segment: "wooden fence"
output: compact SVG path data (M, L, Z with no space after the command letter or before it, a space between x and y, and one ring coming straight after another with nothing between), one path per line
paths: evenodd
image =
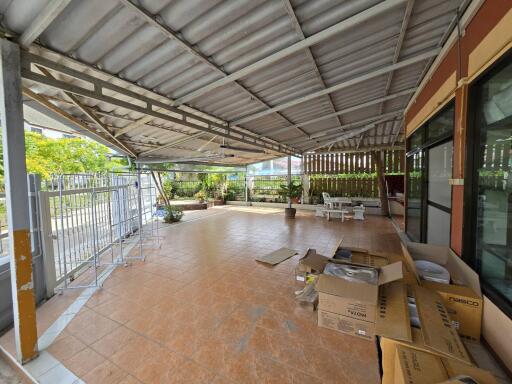
M330 153L308 154L304 155L304 170L305 174L351 174L372 173L376 172L373 158L374 152L355 152L353 153ZM405 154L403 150L388 150L384 152L385 160L385 173L404 173L404 164Z
M306 154L304 157L304 170L305 174L310 176L310 195L320 197L322 192L327 192L333 196L360 197L378 197L378 187L376 173L375 163L373 159L374 153L370 152L358 152L353 153L332 153ZM405 154L403 150L389 150L384 153L385 174L402 174L405 168L404 166Z

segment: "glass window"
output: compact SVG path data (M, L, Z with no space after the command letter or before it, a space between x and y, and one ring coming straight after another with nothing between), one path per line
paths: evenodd
M427 141L431 142L437 139L445 137L450 135L453 133L454 119L454 104L452 103L445 109L440 113L430 120L428 124L427 135Z
M421 127L418 129L410 136L409 141L409 151L412 151L421 147L423 143L423 127Z
M429 149L428 168L428 201L450 208L451 206L451 187L449 183L449 180L452 176L453 140Z
M428 209L427 238L427 244L441 245L448 246L450 243L450 232L451 214L434 206L430 205L429 204Z
M512 303L512 181L510 175L512 160L512 64L509 60L509 64L502 67L475 88L478 99L476 116L475 157L475 165L473 174L475 179L476 207L476 224L474 240L475 264L480 273L483 285L508 303Z

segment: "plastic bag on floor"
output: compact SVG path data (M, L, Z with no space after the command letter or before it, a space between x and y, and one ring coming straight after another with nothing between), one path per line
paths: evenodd
M297 301L304 303L315 303L318 298L318 293L316 289L316 283L317 277L315 276L309 275L304 288L301 290L295 292L295 297Z

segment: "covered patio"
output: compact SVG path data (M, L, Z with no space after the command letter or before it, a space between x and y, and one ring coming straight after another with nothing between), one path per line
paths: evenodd
M512 3L504 0L210 0L0 0L0 108L7 231L0 235L9 244L0 260L0 354L26 382L74 384L85 383L445 383L471 379L480 384L506 383L512 367L511 222L512 212L511 155ZM101 174L26 175L24 126L42 120L57 123L110 148L111 155L126 159L126 166ZM180 206L188 207L181 222L164 223L163 217ZM257 260L275 252L290 255L269 264Z

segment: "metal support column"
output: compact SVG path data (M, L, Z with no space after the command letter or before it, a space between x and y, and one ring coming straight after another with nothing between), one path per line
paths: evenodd
M248 197L249 199L248 192L248 188L249 188L248 184L247 167L246 165L246 167L244 176L245 184L245 201L247 206L248 204Z
M24 128L20 68L20 50L18 45L0 38L0 115L2 130L4 169L7 213L8 221L9 245L16 349L18 360L22 363L27 362L38 356L35 300L32 267L32 259L29 227L30 221L28 202L28 189L25 158Z
M386 185L385 174L385 162L384 151L381 151L373 153L377 175L377 179L378 185L379 195L381 206L381 214L384 216L389 216L389 204Z
M291 189L291 184L292 180L291 175L291 156L288 156L288 163L287 161L288 167L288 172L287 177L289 192ZM288 196L288 208L292 208L292 202L290 194Z

